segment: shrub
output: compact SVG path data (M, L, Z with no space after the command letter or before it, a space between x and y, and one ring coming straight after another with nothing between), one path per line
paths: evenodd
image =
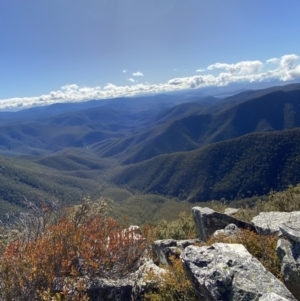
M266 211L282 211L288 212L300 210L300 184L296 185L298 186L290 186L287 190L280 192L271 192L269 196L269 200L266 204L265 212Z
M186 212L181 212L176 220L169 222L162 220L158 222L155 226L147 225L143 225L143 232L147 238L150 243L156 240L165 239L177 239L175 240L196 238L197 234L196 227L193 218L191 214Z
M166 267L166 272L163 277L153 274L148 274L148 280L152 281L156 284L154 289L150 292L145 294L145 301L180 301L184 300L191 301L198 300L193 287L184 270L181 260L171 256L170 259L171 265Z
M279 192L271 191L268 196L267 200L262 200L258 199L255 204L255 205L250 207L246 205L247 206L242 207L236 215L235 213L235 218L236 218L249 222L256 216L261 212L268 212L272 211L287 212L296 211L300 210L300 183L296 186L289 186L289 188L284 191Z
M164 268L168 271L164 274L159 276L151 273L148 275L148 279L155 283L155 287L152 291L145 294L145 300L152 301L173 301L190 300L188 301L198 300L195 294L193 287L184 270L181 260L172 256L168 259L172 264ZM158 222L155 226L147 225L143 225L143 232L149 243L159 239L185 239L196 238L197 234L192 214L185 212L181 212L176 220L169 222L162 220Z
M105 216L105 212L93 211L98 206L85 199L84 204L68 210L69 214L60 218L56 223L47 225L42 234L32 240L24 240L19 237L8 244L1 255L0 272L0 281L2 288L0 293L3 300L51 300L49 296L54 296L52 300L61 300L68 293L64 290L55 296L55 282L59 279L61 283L66 283L74 288L72 297L67 300L83 300L85 295L85 285L80 280L79 276L100 276L112 278L124 276L135 269L138 261L146 246L145 241L137 238L132 231L124 230L120 224L111 218Z

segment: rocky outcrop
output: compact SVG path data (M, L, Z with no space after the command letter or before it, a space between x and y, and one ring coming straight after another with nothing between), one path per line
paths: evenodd
M88 282L87 289L87 294L91 300L101 300L114 301L112 300L120 301L131 300L131 296L133 291L134 283L131 279L121 279L115 280L99 278L95 278L90 282Z
M229 224L229 225L224 228L226 229L223 229L215 231L213 235L216 237L219 235L223 235L228 236L228 237L233 236L239 233L240 231L238 227L234 224Z
M200 300L215 301L240 301L245 300L249 301L260 300L271 300L270 297L278 295L277 300L296 300L285 286L276 277L270 273L247 251L243 245L237 244L230 244L216 243L211 246L198 247L194 246L188 246L182 254L183 264L194 286L196 292Z
M279 228L283 235L288 240L282 239L279 240L277 246L277 254L280 259L282 264L281 268L281 272L284 282L287 287L299 301L300 299L300 228L297 222L292 225L288 226L285 224L280 226Z
M72 298L77 291L79 287L84 289L85 293L89 298L89 300L96 301L100 301L104 300L111 301L115 300L118 301L127 301L131 300L134 285L134 281L128 278L122 279L112 279L96 277L90 280L87 276L85 277L78 277L74 279L70 278L66 278L62 279L58 278L55 281L55 291L60 292L64 290L67 292L67 298Z
M227 225L231 224L235 224L238 228L249 229L255 231L255 227L252 224L241 221L229 215L217 212L209 208L205 207L206 208L198 207L193 207L192 210L193 215L199 239L205 241L217 230L224 229Z
M154 264L152 260L149 260L139 267L137 271L124 278L114 279L95 277L92 280L87 277L79 277L75 279L64 278L62 283L60 278L57 278L55 282L55 291L60 292L64 290L68 291L68 297L72 298L72 295L77 289L76 283L85 288L86 293L90 301L140 301L144 300L143 295L147 291L152 287L152 282L146 278L150 271L159 277L159 276L167 271Z
M258 233L266 235L266 234L270 234L279 233L280 229L278 228L283 225L288 226L295 227L300 226L300 211L296 211L292 212L262 212L257 216L252 219L252 222L256 229Z
M166 265L170 263L168 258L172 255L178 258L180 254L181 254L185 247L201 242L198 239L182 240L166 239L164 240L158 240L154 242L152 246L153 256L156 263Z
M167 272L166 270L154 264L152 260L149 260L144 264L133 274L132 274L131 278L134 282L134 285L132 291L131 297L130 301L140 301L144 300L143 297L144 293L149 291L152 287L153 283L152 282L148 277L150 273L160 278L163 274Z
M155 263L147 258L147 255L140 260L137 271L125 277L118 279L97 278L90 279L82 277L81 281L85 287L90 300L142 301L144 293L152 289L154 284L147 275L151 272L160 277L166 271L155 264L170 264L169 256L181 257L185 268L194 285L197 294L201 300L214 301L283 301L300 300L300 220L298 216L299 212L287 213L278 212L264 213L253 219L253 224L246 223L229 215L216 212L210 208L193 207L193 214L198 233L200 239L180 240L169 239L155 241L152 247ZM266 234L279 232L287 239L280 239L277 248L277 253L282 262L282 275L285 285L265 269L242 245L217 243L209 247L205 246L201 247L195 246L212 235L221 235L231 236L240 234L240 228L249 229L259 233ZM133 233L135 240L143 239L140 229L136 226L132 226L123 231ZM57 292L67 287L72 296L72 290L68 284L60 284L56 283Z

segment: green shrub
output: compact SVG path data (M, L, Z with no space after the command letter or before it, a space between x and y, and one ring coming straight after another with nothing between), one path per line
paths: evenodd
M170 259L171 265L164 267L167 272L163 275L163 279L159 276L150 273L148 276L148 280L150 280L155 283L154 289L150 292L145 294L145 300L148 301L183 301L181 300L190 301L198 300L198 299L194 291L193 285L188 278L184 270L181 260L172 256L168 259Z
M160 220L155 226L147 224L143 226L143 232L150 244L151 243L156 240L165 239L177 239L175 240L197 238L197 233L195 224L191 213L183 212L178 215L178 217L176 220L169 222L165 220Z
M300 183L296 186L289 186L289 188L284 191L279 192L271 191L268 196L267 200L258 199L255 204L251 207L247 205L243 206L240 210L235 216L237 218L249 222L256 216L261 212L268 212L272 211L287 212L296 211L300 210Z
M269 200L265 205L265 211L276 211L287 212L296 211L300 210L300 184L296 185L298 186L290 186L287 190L280 192L271 192L269 196Z

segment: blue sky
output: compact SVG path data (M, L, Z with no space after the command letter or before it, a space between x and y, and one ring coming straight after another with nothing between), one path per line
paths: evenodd
M300 24L300 0L204 0L41 0L2 0L0 8L0 108L16 108L62 102L135 95L140 93L161 92L183 89L225 85L229 83L278 79L285 81L300 78L300 44L299 40Z

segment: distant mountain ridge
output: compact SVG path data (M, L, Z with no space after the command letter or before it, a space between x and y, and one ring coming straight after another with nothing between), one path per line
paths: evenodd
M98 154L105 157L115 156L124 164L130 164L143 161L161 154L193 150L201 146L242 136L250 133L275 131L294 128L300 126L300 90L295 90L286 92L280 91L274 92L252 99L242 102L218 113L214 114L201 114L203 107L193 104L184 104L168 110L169 121L154 126L149 130L145 130L137 134L135 133L120 139L111 139L103 148L101 143L96 145L95 149ZM189 105L191 114L186 116L187 108ZM184 110L181 116L176 110ZM176 112L175 116L171 113Z
M121 98L103 101L93 101L77 104L58 104L47 107L30 109L17 112L0 112L0 165L8 167L0 172L0 210L3 204L14 203L19 205L24 194L39 199L53 195L57 200L80 195L95 194L100 185L116 185L133 191L169 196L192 202L196 201L225 198L231 199L268 193L270 189L284 189L288 185L300 182L299 173L300 84L295 84L252 91L247 91L222 99L194 92L190 94L163 95L132 98Z

